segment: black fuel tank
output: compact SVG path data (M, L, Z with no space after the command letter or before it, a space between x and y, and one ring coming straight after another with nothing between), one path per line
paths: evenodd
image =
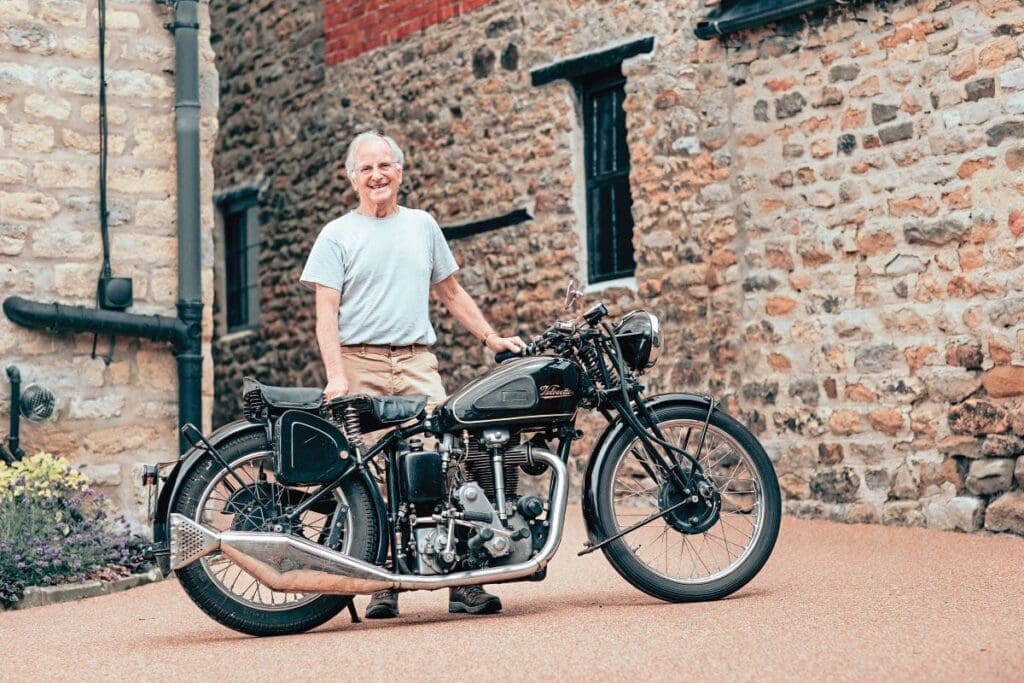
M542 356L507 361L490 373L475 380L450 396L437 410L439 425L443 431L480 428L506 423L521 427L542 427L565 422L572 418L577 408L582 380L582 369L574 362L556 357Z

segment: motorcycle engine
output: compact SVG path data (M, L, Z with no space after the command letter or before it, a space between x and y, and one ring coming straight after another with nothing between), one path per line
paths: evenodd
M414 505L411 531L416 570L420 574L442 574L458 569L471 569L526 561L546 539L546 528L536 519L544 510L543 500L535 496L518 496L520 466L529 466L526 447L513 442L507 430L486 430L480 439L463 439L456 450L454 437L446 436L439 445L439 452L415 452L406 454L402 461L403 484L406 500ZM462 455L456 460L450 460L442 454L458 452Z

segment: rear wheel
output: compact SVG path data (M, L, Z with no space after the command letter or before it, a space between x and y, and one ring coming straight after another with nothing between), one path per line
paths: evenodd
M762 446L744 426L718 409L712 415L699 459L710 492L698 502L692 502L651 460L633 431L623 432L612 445L599 473L598 515L608 537L674 505L676 509L601 548L617 572L642 591L666 601L679 602L719 599L739 589L755 576L767 560L778 536L781 514L781 498L774 469ZM704 408L671 404L652 411L666 440L694 455L707 414Z
M221 446L219 450L241 480L243 487L211 458L198 465L187 477L172 510L219 531L269 531L273 519L312 494L313 487L290 487L276 480L273 470L273 453L264 433L243 435ZM306 631L328 621L349 605L353 596L281 592L270 589L218 551L176 571L178 578L190 598L213 619L234 630L253 635L281 635ZM350 477L327 498L311 507L288 531L371 563L377 555L377 520L371 497L361 479Z

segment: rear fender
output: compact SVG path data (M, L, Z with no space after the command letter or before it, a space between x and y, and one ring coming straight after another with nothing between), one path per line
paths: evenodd
M597 515L598 506L597 502L599 494L598 477L603 463L610 455L611 447L622 433L632 429L619 415L603 432L594 446L584 477L584 487L582 499L584 517L589 541L594 545L612 535L603 526ZM647 407L652 410L671 405L695 406L707 410L711 404L710 396L685 393L671 393L653 396L644 400Z

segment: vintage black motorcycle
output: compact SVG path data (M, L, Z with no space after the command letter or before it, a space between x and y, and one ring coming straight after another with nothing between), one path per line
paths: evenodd
M609 324L607 307L597 303L576 320L556 322L519 354L499 354L500 366L457 391L428 416L423 397L348 396L325 403L320 389L269 387L247 378L243 392L245 418L204 437L186 425L195 447L176 464L161 492L154 520L157 558L174 569L190 598L212 618L233 629L253 635L289 634L312 629L352 606L352 596L390 588L411 590L541 579L560 542L569 492L567 469L571 446L581 435L574 422L580 409L598 410L609 422L589 457L581 495L589 542L580 555L601 549L618 573L642 592L672 602L714 600L740 589L758 573L773 550L780 524L780 493L772 463L755 437L708 396L680 393L645 397L638 377L657 362L662 339L656 316L636 310ZM371 447L367 433L389 430ZM579 294L570 287L566 304Z

